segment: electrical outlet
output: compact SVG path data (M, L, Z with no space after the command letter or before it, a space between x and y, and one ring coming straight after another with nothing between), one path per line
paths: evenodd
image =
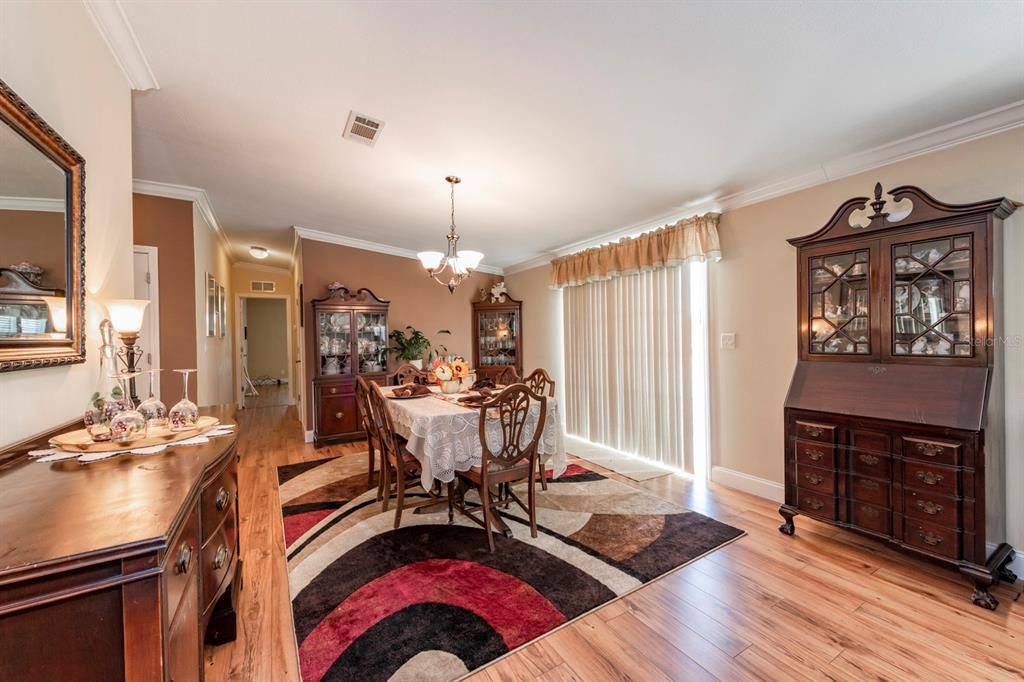
M736 333L730 332L720 333L720 346L722 349L735 350L737 341L737 337Z

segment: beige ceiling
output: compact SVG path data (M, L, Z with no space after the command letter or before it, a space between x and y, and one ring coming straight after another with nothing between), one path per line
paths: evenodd
M441 247L448 219L446 174L460 174L456 213L463 247L484 251L488 265L508 266L569 243L668 213L693 201L755 187L816 168L822 163L1024 98L1024 2L561 2L123 2L123 6L161 88L134 97L135 177L204 188L241 260L249 243L272 248L271 264L286 264L292 224L415 250ZM340 137L349 109L382 118L387 126L373 149Z

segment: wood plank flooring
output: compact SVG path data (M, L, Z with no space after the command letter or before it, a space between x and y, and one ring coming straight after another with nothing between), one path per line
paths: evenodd
M705 486L671 475L640 483L609 474L672 501L748 531L748 536L609 605L475 673L473 682L601 680L904 680L1024 680L1024 599L1014 602L1021 585L996 588L999 610L990 613L969 604L969 587L953 572L907 557L859 535L798 517L796 537L781 536L775 503L712 484ZM241 540L245 574L237 642L206 649L206 680L282 681L299 679L292 627L275 470L278 465L365 451L361 443L315 449L303 441L295 407L274 406L241 410L240 472Z

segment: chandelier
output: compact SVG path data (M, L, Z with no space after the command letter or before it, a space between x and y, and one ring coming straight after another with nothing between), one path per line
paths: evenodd
M469 277L472 271L476 269L483 257L482 253L475 251L458 251L458 243L459 237L456 233L454 198L455 185L461 182L460 178L453 176L449 176L444 179L451 185L451 223L447 238L447 252L431 251L416 253L428 275L440 284L447 286L450 293L454 293L455 288Z

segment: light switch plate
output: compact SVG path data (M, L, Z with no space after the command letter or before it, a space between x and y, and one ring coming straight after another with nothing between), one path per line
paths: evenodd
M720 333L720 346L722 349L733 350L736 348L736 333L730 332Z

